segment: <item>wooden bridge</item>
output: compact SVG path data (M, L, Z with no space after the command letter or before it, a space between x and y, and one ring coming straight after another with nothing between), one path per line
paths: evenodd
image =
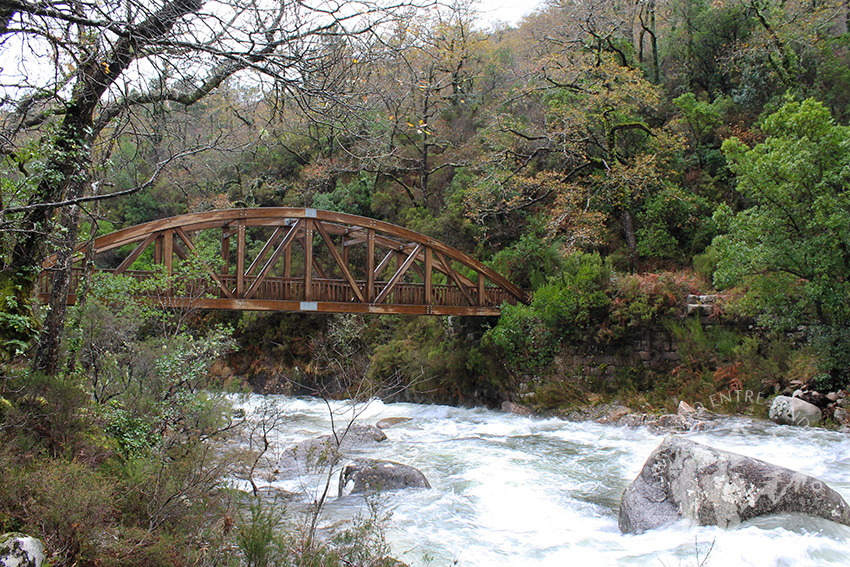
M196 253L202 242L216 247L216 262L202 263L203 277L149 292L170 305L208 309L394 314L499 316L501 303L527 302L525 293L496 272L458 250L422 234L398 226L365 217L308 208L255 208L222 210L182 215L137 225L96 238L93 242L93 269L146 281L164 272L179 281L179 265ZM72 273L68 303L72 303L85 270L79 257ZM39 288L40 299L47 300L53 257L46 259ZM80 244L77 251L83 251L89 244Z

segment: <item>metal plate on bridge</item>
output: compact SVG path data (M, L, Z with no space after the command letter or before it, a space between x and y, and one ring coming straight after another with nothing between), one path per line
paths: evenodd
M318 303L316 302L302 302L304 301L300 302L300 310L303 311L317 311L318 309Z

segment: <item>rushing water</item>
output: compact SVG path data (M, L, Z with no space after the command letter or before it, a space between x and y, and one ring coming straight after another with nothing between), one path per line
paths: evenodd
M389 439L358 455L406 463L422 470L434 488L386 493L381 499L393 516L387 535L395 556L412 566L514 566L615 565L696 566L708 554L705 566L805 566L850 565L850 528L804 515L761 518L730 530L681 523L640 535L621 535L616 524L620 495L664 436L650 431L506 414L488 410L406 404L386 404L375 400L367 405L332 402L337 427L357 413L357 422L368 424L391 416L412 418L385 431ZM832 431L774 425L768 422L729 418L710 431L686 435L695 441L760 459L818 477L850 501L850 435ZM287 416L272 451L278 451L296 442L331 432L329 407L320 400L265 397ZM344 517L363 507L363 498L351 496L332 501L326 510L330 518ZM322 481L318 477L275 481L278 488L315 494ZM245 402L246 409L255 413L264 399L254 395Z

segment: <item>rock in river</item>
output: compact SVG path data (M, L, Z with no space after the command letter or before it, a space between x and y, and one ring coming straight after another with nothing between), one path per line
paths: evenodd
M403 417L390 417L379 420L376 424L376 427L382 430L387 429L399 424L404 423L411 421L411 418Z
M736 526L746 520L763 515L794 512L816 516L850 526L850 507L841 496L818 479L755 459L716 449L679 437L668 437L651 454L638 476L625 490L619 511L619 526L622 533L640 533L685 518L702 525L716 525L724 528Z
M431 488L430 484L424 474L414 467L390 461L361 459L348 464L341 470L339 484L339 496L357 493L370 493L409 488Z
M797 397L777 396L773 401L769 411L769 417L774 421L781 424L791 425L814 426L820 424L822 417L821 409L816 406Z
M277 465L275 472L279 474L294 474L313 471L321 471L331 466L344 454L350 451L354 451L386 440L387 436L379 429L372 425L351 424L347 429L338 431L333 435L326 435L313 439L303 441L286 449Z

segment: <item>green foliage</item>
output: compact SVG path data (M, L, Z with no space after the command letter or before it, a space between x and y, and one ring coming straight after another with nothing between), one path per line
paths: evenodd
M633 274L623 277L617 282L615 295L612 301L609 321L601 333L611 341L616 341L645 329L662 325L664 321L679 318L683 315L685 298L689 294L698 293L705 283L689 271L640 274Z
M22 269L13 273L5 271L0 272L0 362L9 361L24 353L27 349L29 341L35 336L38 330L38 324L32 311L31 299L27 294L35 278L30 269Z
M671 4L671 18L677 24L666 38L663 49L666 61L677 69L682 76L678 79L687 86L689 91L705 93L711 96L718 92L725 95L732 95L736 86L734 70L727 65L736 47L751 34L757 22L748 14L746 5L737 3L720 4L702 0L677 0Z
M546 380L537 384L533 392L532 402L535 408L542 411L562 410L577 405L584 405L588 400L588 394L581 386L574 381L570 380Z
M519 287L536 289L545 284L549 279L560 271L563 261L559 249L558 242L542 236L542 231L538 229L522 235L516 243L499 251L490 262L490 266Z
M94 425L87 413L89 397L81 381L64 379L39 373L21 373L15 375L4 385L6 398L10 405L5 416L6 434L13 436L17 444L26 448L30 457L55 458L66 456L70 457L81 452L90 454L100 450L90 443L90 438L96 436Z
M158 186L149 190L132 194L124 198L118 207L118 211L122 218L124 226L132 226L158 219L183 214L187 212L185 200L180 198L173 187L165 186ZM138 184L135 180L126 180L127 185L131 187Z
M159 440L154 431L154 425L151 420L133 414L119 404L116 400L112 400L104 410L105 423L104 432L116 440L119 453L127 460L138 459L149 454Z
M672 100L673 104L681 111L692 137L697 144L702 143L712 128L720 124L722 119L722 115L719 108L723 100L719 98L712 102L707 102L704 100L698 100L694 93L688 92Z
M610 300L606 293L609 284L611 268L598 254L575 253L566 259L560 277L555 278L535 292L531 305L504 305L498 324L484 335L484 344L498 348L510 365L521 372L536 372L546 366L554 357L563 341L578 343L591 339L595 333L595 326L605 318Z
M643 208L637 216L641 227L637 232L638 250L643 257L674 260L684 263L690 258L704 250L716 233L715 227L711 219L712 206L706 199L689 193L671 184L664 184L663 189L648 198Z
M846 123L850 113L850 91L847 87L850 83L850 34L845 33L841 36L829 38L819 44L821 57L817 64L816 71L818 79L815 83L819 91L816 98L825 102L839 121Z
M493 346L499 349L507 362L517 371L533 373L542 369L554 358L560 344L560 339L555 330L544 324L533 307L521 305L503 305L499 323L484 335L484 344Z
M258 499L250 501L243 522L236 532L236 542L248 567L333 567L349 565L363 567L393 567L399 563L388 556L389 548L385 539L385 527L389 520L389 515L383 512L382 501L370 497L367 501L366 514L361 513L345 523L329 528L321 538L309 537L307 526L312 522L311 514L307 514L303 519L304 524L286 514L284 509L276 503Z
M44 540L53 557L83 557L93 561L97 556L97 540L107 526L114 511L114 483L88 464L75 460L39 460L25 465L3 462L4 475L0 492L0 515L16 518L26 530Z
M247 567L266 567L274 561L279 551L276 546L277 540L276 536L282 519L274 504L267 504L260 499L256 499L251 501L248 507L248 516L243 524L239 527L236 538L237 544L245 559Z
M337 185L333 191L328 193L319 193L314 196L312 206L316 208L321 209L364 216L371 216L374 176L362 172L359 176L347 183Z
M607 292L610 284L611 274L610 264L603 260L600 255L576 253L566 259L560 278L553 279L551 283L536 291L531 306L539 315L543 323L550 328L559 330L564 338L577 343L590 339L594 330L593 326L606 316L610 301Z

